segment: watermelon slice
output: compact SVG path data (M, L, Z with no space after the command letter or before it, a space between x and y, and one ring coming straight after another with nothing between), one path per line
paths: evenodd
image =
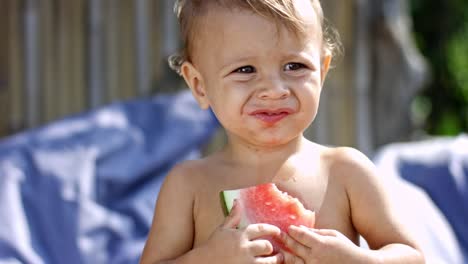
M246 227L248 224L259 223L265 223L274 225L280 228L283 232L287 232L290 225L300 226L301 225L313 228L315 223L315 214L313 211L306 209L298 199L293 197L286 193L279 190L275 184L271 183L267 183L242 189L232 190L225 190L220 193L222 206L225 216L229 214L232 208L235 198L243 210L243 214L238 228ZM274 247L274 251L277 252L279 248L285 248L278 239L266 238L271 241Z

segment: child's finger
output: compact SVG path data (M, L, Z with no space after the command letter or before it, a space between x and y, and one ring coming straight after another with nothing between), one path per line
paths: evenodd
M246 227L247 240L252 240L265 236L280 236L281 232L281 231L278 227L268 224L252 224Z
M258 239L260 240L255 240L250 242L249 248L253 256L267 256L272 254L273 252L273 246L270 241L262 239Z
M334 237L343 241L348 241L346 242L352 243L349 239L349 238L344 235L340 232L336 230L330 229L311 229L313 233L323 236Z
M230 213L223 222L222 227L229 228L237 228L240 222L241 218L241 209L237 200L234 200L234 203Z
M301 258L290 253L286 251L284 251L282 252L283 258L283 263L286 264L305 264L304 260Z
M281 240L287 249L296 256L305 257L307 257L310 247L308 247L303 244L292 237L285 233L281 233ZM290 262L293 263L295 262Z
M330 236L339 237L340 235L340 233L338 231L330 229L312 229L312 231L318 234L325 236Z
M320 236L320 235L307 228L300 227L294 226L290 226L288 232L289 236L298 242L307 247L312 248L319 242Z
M254 263L257 264L280 264L285 263L284 260L283 254L281 253L276 254L276 255L268 257L257 257Z

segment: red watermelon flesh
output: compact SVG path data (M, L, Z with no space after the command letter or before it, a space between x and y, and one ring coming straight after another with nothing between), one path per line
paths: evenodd
M280 228L283 232L287 232L290 225L314 227L315 221L315 214L313 211L306 209L300 201L286 193L279 190L275 184L268 183L242 189L223 191L222 194L223 207L225 210L225 215L229 213L232 207L234 199L237 199L243 211L243 216L239 227L242 228L249 224L258 223L266 223L274 225ZM266 238L271 241L274 247L276 253L279 248L285 248L279 240L270 238Z

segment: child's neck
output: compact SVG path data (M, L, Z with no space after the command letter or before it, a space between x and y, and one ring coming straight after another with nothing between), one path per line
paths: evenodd
M261 147L251 145L239 140L235 140L230 139L223 152L228 163L237 168L246 172L238 176L238 180L243 184L252 185L280 180L294 179L294 167L301 158L297 154L303 151L308 141L301 135L286 144L281 145Z
M281 164L289 158L299 152L307 140L301 135L296 138L286 143L286 144L270 146L259 146L250 144L244 141L233 139L229 139L225 149L225 153L233 162L249 166L271 166L271 164Z

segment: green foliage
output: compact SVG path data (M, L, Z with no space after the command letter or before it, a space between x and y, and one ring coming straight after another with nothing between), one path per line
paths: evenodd
M417 100L419 102L429 101L424 105L416 103L415 106L427 107L424 109L416 109L416 112L424 111L428 112L424 127L430 134L441 135L455 135L459 133L468 131L468 0L411 0L412 12L416 43L429 62L431 69L431 80ZM426 105L430 105L429 110Z
M448 42L447 55L449 71L453 74L453 77L456 84L460 89L459 92L461 97L463 97L465 102L468 102L468 38L468 23L466 23L464 32L458 35L456 35Z

